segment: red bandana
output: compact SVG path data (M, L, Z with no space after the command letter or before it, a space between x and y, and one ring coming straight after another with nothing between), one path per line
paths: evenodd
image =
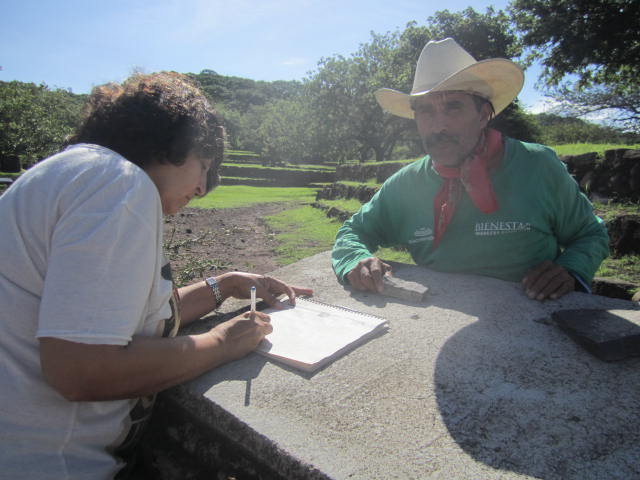
M434 198L434 217L435 231L432 249L437 247L449 224L454 215L459 198L463 187L477 208L486 214L497 211L498 205L489 175L489 170L497 165L499 159L493 164L489 163L502 146L502 134L496 130L488 129L484 140L475 149L472 156L465 160L460 167L447 167L433 162L433 166L439 175L445 179L441 189Z

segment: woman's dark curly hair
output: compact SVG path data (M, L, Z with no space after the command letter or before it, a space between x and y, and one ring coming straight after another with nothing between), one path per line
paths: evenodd
M207 181L207 192L219 183L218 169L224 154L224 128L215 110L201 91L186 76L172 72L161 72L145 75L136 73L121 85L113 83L94 88L85 107L83 120L74 136L70 138L69 143L91 143L106 147L118 153L141 168L156 163L169 163L182 166L189 154L214 159Z

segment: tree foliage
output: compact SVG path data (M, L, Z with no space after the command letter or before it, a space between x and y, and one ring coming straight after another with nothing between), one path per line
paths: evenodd
M561 104L556 110L566 115L581 115L602 111L614 112L610 117L610 123L635 132L640 131L640 78L637 73L637 67L640 63L640 37L637 32L640 21L640 2L636 0L514 0L509 8L517 27L522 33L522 42L532 50L531 59L539 58L544 68L541 78L549 88L553 87L549 94Z
M515 34L510 17L504 12L500 10L496 11L491 7L487 8L485 13L480 13L469 7L461 12L451 12L447 10L437 12L428 19L427 27L432 39L452 37L476 59L495 58L499 57L506 58L515 58L520 56L522 52L522 46L519 39Z
M222 105L227 109L243 113L247 112L252 107L283 99L287 99L300 93L302 89L302 82L292 81L277 81L271 82L259 81L238 77L221 75L212 70L204 70L197 74L189 74L209 97L214 100L216 105Z
M606 116L606 122L610 125L632 133L640 133L640 86L633 88L619 89L601 84L582 89L567 83L551 90L550 95L557 103L553 110L559 112L568 117L587 117L597 113Z
M411 126L411 122L398 118L385 116L375 100L374 91L389 84L393 79L394 72L398 63L396 56L397 34L380 35L372 34L373 38L371 43L361 45L358 51L349 58L338 56L322 59L317 72L308 82L313 110L319 117L317 133L321 140L317 144L326 146L323 154L340 161L355 157L362 162L372 157L379 161L387 158L391 150L402 134Z
M271 164L281 162L295 163L308 162L314 154L314 149L310 147L311 137L307 111L307 105L299 98L289 100L279 100L268 104L263 107L260 124L255 131L257 135L263 160Z
M626 134L620 130L610 126L604 126L589 122L578 118L561 116L554 114L544 113L535 116L535 121L540 125L540 129L543 134L543 142L550 145L568 144L575 143L637 143L639 139L639 135L634 135Z
M262 108L269 104L298 97L303 91L302 83L295 81L277 81L271 82L259 81L238 77L223 76L212 70L204 70L197 74L188 74L211 100L224 118L229 141L231 148L262 152L262 146L256 133L264 115L272 109Z
M640 37L637 32L640 21L640 3L636 0L514 0L509 7L519 31L523 31L522 42L533 49L545 68L543 75L549 85L557 85L568 74L578 74L580 87L599 84L639 85L640 81L637 74L637 67L640 63Z
M44 84L39 85L15 81L10 82L0 82L0 157L18 156L24 166L28 166L60 149L68 135L72 133L79 120L84 97L65 90L51 90Z
M356 159L360 161L415 157L423 153L414 122L383 112L375 100L374 91L384 86L408 93L412 87L415 66L421 50L428 41L452 37L478 60L490 58L522 58L525 46L539 49L549 84L556 82L553 92L564 112L576 116L604 108L625 110L626 117L618 113L616 120L627 129L640 124L640 97L637 77L632 70L639 61L639 39L630 33L630 25L640 24L637 17L640 3L636 0L514 0L511 6L512 17L488 7L484 13L468 8L460 12L439 11L421 24L412 20L401 30L379 34L372 32L370 40L348 56L337 55L320 60L315 71L304 80L267 82L221 75L211 69L189 74L212 100L224 119L230 148L258 152L266 162L338 162ZM64 90L51 91L46 86L14 82L0 82L0 155L19 155L27 165L56 151L77 123L84 97ZM492 126L515 138L554 144L573 141L618 141L623 138L617 128L604 129L582 121L561 121L559 116L539 117L524 113L516 100L492 122ZM576 73L578 79L575 85L559 83L566 73ZM524 33L519 37L515 27Z

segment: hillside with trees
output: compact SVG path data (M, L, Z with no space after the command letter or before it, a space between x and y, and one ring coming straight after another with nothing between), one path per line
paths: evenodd
M515 138L554 145L575 142L637 143L640 139L640 118L634 116L640 108L633 100L640 87L635 73L640 45L633 25L638 25L640 6L632 0L610 0L599 2L513 0L508 13L489 8L482 14L469 7L461 12L440 11L421 24L416 21L409 22L403 30L371 35L371 39L348 57L337 55L320 59L315 70L303 80L267 82L222 75L210 69L188 74L210 97L225 120L230 148L258 153L265 164L288 163L335 163L377 161L418 157L423 152L412 122L383 112L376 103L373 94L377 88L386 87L408 92L411 88L416 59L425 43L431 39L452 36L477 59L504 57L526 64L534 57L541 59L545 68L543 79L560 105L557 112L539 115L527 114L516 101L494 120L494 127ZM23 166L28 166L59 149L78 121L85 96L40 85L17 82L0 82L0 159L19 158ZM579 119L579 113L612 107L611 99L613 95L628 98L625 105L617 104L618 112L608 127ZM601 26L617 22L609 41L594 44L593 39L609 38ZM582 16L562 14L579 7ZM570 84L565 79L571 75L579 79Z
M382 112L372 94L378 88L387 87L406 92L411 90L415 64L423 45L430 40L451 36L479 60L505 56L526 66L535 58L545 66L541 80L558 106L552 112L536 115L525 112L516 101L495 119L492 126L511 136L557 147L577 143L627 145L640 144L639 85L636 72L639 44L636 27L640 22L637 0L606 0L599 2L571 0L514 0L507 12L488 9L483 13L468 8L460 12L439 11L423 23L411 21L401 30L380 34L372 32L370 39L349 56L336 55L320 59L315 70L301 81L268 82L225 76L211 69L186 74L201 86L225 119L229 150L248 151L255 165L225 165L226 185L247 184L250 169L260 177L250 178L261 185L274 185L274 178L290 187L294 178L305 177L303 184L310 182L312 168L317 177L346 170L363 170L356 182L368 182L379 173L399 167L382 160L408 160L423 155L413 122ZM86 95L77 95L63 89L15 81L0 83L0 170L4 174L26 168L60 149L79 121ZM638 230L637 200L619 192L637 192L638 151L609 150L604 161L593 152L564 159L586 192L613 194L604 204L596 205L599 214L609 217L614 256L602 266L607 277L627 274L632 284L620 283L618 290L638 289L638 253L623 253L614 246L626 242L636 248ZM608 112L608 124L597 124L580 117L589 112ZM361 193L372 194L376 185L342 184ZM263 167L295 164L283 175L283 169ZM327 211L341 211L339 206L329 205ZM295 233L297 246L301 232ZM313 179L320 184L329 180Z

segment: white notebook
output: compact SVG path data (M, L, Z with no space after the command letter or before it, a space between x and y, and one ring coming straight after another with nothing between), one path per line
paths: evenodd
M333 361L353 348L387 328L387 322L384 318L359 312L343 307L327 304L304 298L296 298L296 307L289 306L285 300L287 307L283 310L267 309L263 311L270 315L273 331L258 345L256 352L283 363L308 372L312 372Z

